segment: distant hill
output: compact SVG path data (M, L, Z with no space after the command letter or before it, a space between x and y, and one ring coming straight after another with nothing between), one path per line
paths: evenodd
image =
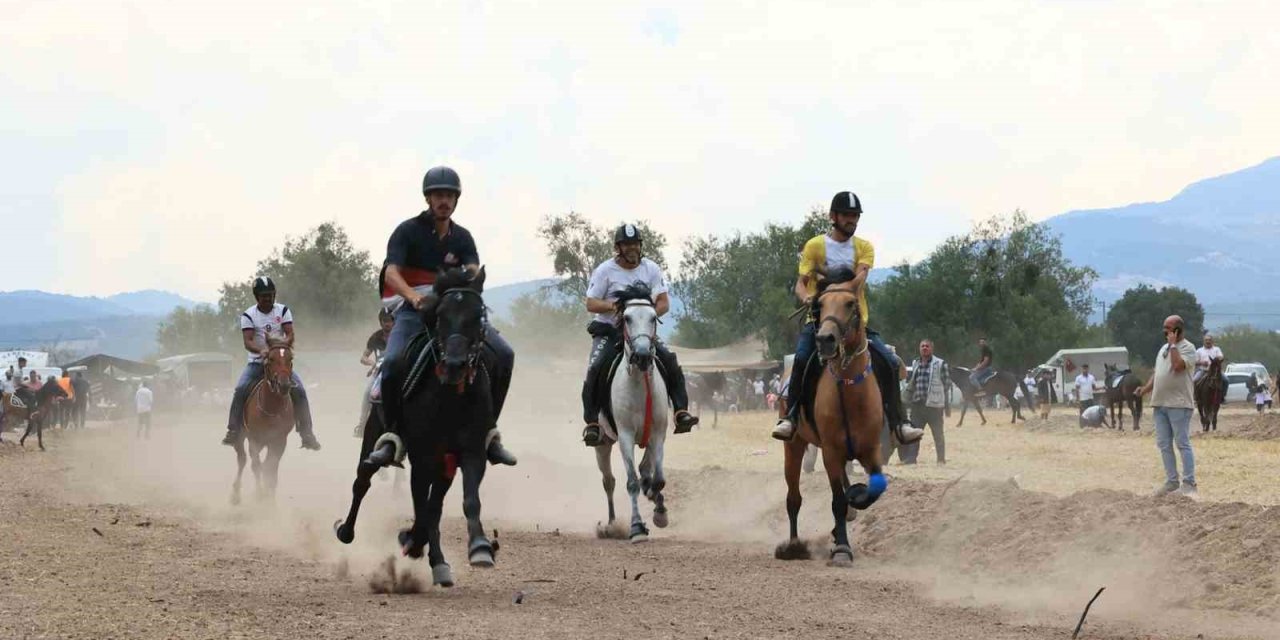
M567 296L553 289L560 280L556 278L545 278L536 280L510 284L486 289L484 295L486 303L494 317L507 321L512 321L512 314L516 311L513 307L515 300L523 295L543 289L549 289L552 296L567 303L578 303ZM659 326L659 336L667 340L674 333L675 321L664 320ZM684 310L683 300L674 295L670 295L671 311L669 317L673 318Z
M177 306L191 307L198 303L178 295L164 291L148 290L117 294L106 298L74 296L31 290L0 292L0 326L58 322L139 315L144 316L165 316Z
M1280 291L1273 285L1280 276L1280 262L1274 252L1280 247L1280 156L1252 167L1192 184L1167 201L1132 204L1118 208L1072 211L1046 220L1049 227L1062 235L1064 253L1072 262L1093 267L1101 275L1094 294L1103 301L1114 302L1129 288L1143 283L1158 286L1174 285L1193 291L1209 313L1208 323L1217 325L1244 320L1258 326L1280 325Z

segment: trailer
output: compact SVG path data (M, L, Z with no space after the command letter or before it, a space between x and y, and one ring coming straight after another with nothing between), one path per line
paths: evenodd
M1065 402L1074 397L1073 391L1075 378L1079 375L1083 366L1088 365L1097 382L1099 391L1105 384L1105 366L1110 365L1121 370L1129 370L1129 355L1125 346L1073 349L1060 350L1044 363L1037 367L1037 373L1041 371L1053 371L1053 384L1059 399Z

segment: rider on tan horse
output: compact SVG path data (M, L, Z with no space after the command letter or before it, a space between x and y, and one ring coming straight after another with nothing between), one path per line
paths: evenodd
M601 408L596 394L600 375L606 375L621 346L622 335L619 330L615 296L635 283L644 282L653 296L653 306L659 317L668 312L670 305L664 274L657 263L641 255L643 240L640 230L633 224L624 224L615 231L615 257L603 262L593 271L585 300L587 310L595 315L587 330L593 340L582 396L584 419L583 441L587 446L594 447L602 444L599 416ZM663 369L663 377L674 412L676 434L688 433L699 420L688 411L688 396L684 377L676 357L661 340L654 338L655 355Z
M234 447L243 434L245 402L254 385L265 377L264 365L271 340L281 340L285 346L292 348L294 341L293 316L288 307L276 302L276 285L270 277L260 276L253 281L253 293L258 303L240 315L243 345L248 354L248 362L235 388L229 416L228 429L222 443ZM306 391L299 376L293 372L290 394L297 423L296 427L304 449L319 450L320 446L313 432L311 415Z
M771 436L788 442L795 434L801 404L800 395L806 367L816 348L817 323L816 306L819 274L831 273L838 267L852 268L855 276L848 288L856 292L863 327L870 316L865 295L866 278L874 264L874 247L869 241L855 236L862 212L860 200L853 192L843 191L833 197L829 213L831 228L828 232L810 239L803 247L799 265L799 277L794 288L795 294L810 310L799 336L787 394L788 415L778 420ZM901 443L908 444L918 441L925 431L911 425L902 414L898 371L901 365L895 354L891 353L876 331L867 328L866 335L877 371L876 376L884 403L884 413L890 428Z

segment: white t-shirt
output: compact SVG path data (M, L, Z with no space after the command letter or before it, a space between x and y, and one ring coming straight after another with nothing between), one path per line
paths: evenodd
M137 414L148 413L152 411L153 397L152 391L148 388L142 387L137 392L135 397Z
M825 245L825 249L826 267L829 274L835 267L842 266L851 266L855 264L856 254L852 236L842 242L833 239L830 234L824 235Z
M1082 414L1082 417L1085 423L1095 425L1101 424L1104 417L1106 409L1101 405L1095 405L1084 410Z
M765 386L762 380L756 380L753 384L755 395L764 395Z
M1081 373L1075 380L1075 384L1078 391L1078 397L1081 401L1088 400L1092 400L1094 395L1094 387L1096 380L1092 374L1085 375Z
M646 258L642 258L640 264L633 269L626 269L617 263L616 259L611 259L599 265L592 274L586 295L592 298L609 301L611 296L638 282L644 282L649 285L652 296L656 299L659 295L668 291L661 268L654 262ZM614 323L616 314L612 312L605 314L596 314L595 320L610 323Z
M1196 350L1197 360L1196 367L1200 369L1208 369L1213 359L1223 359L1224 355L1220 347L1216 346L1211 348L1201 347Z
M240 320L241 329L254 329L253 341L256 346L266 348L268 336L280 339L284 338L283 325L294 323L291 312L287 306L276 303L268 313L261 312L255 304L241 315ZM254 353L248 355L248 362L262 362L262 355Z

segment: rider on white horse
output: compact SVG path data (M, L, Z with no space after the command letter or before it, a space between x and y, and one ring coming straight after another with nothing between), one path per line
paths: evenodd
M257 303L240 315L243 345L248 354L248 362L237 383L231 405L227 432L222 441L225 445L234 446L243 432L245 403L255 384L265 377L265 362L268 351L268 338L282 338L290 348L294 343L293 316L288 307L276 302L276 285L269 276L259 276L254 280L252 288ZM290 393L297 422L296 427L304 449L319 450L320 446L313 432L313 423L306 391L298 374L293 372Z
M617 355L621 338L617 325L615 303L609 299L636 282L647 284L653 296L654 308L659 316L666 314L671 306L661 266L641 255L643 240L640 230L632 224L624 224L615 231L615 257L602 263L593 271L585 299L587 310L595 315L587 330L594 338L582 394L585 427L583 433L584 444L597 447L602 442L599 418L601 407L596 395L598 376L603 374ZM656 356L662 366L668 394L675 412L675 434L688 433L699 420L688 411L688 398L685 380L676 357L661 340L655 338Z
M426 329L420 313L431 309L439 302L432 288L439 270L464 267L474 275L479 269L479 255L473 238L468 230L453 222L452 218L462 193L460 178L456 171L446 165L429 169L424 176L422 187L428 209L398 225L389 239L381 282L383 305L394 313L394 325L388 338L382 370L384 379L404 353L411 340ZM485 344L496 356L496 370L491 371L495 421L501 413L510 384L514 360L514 351L501 335L486 322ZM488 433L487 457L492 464L517 465L517 458L503 447L496 424ZM389 390L384 389L382 395L385 404Z
M829 213L831 228L827 233L813 237L804 245L799 262L799 276L793 292L810 310L799 336L790 378L787 399L788 415L778 420L771 436L787 442L794 437L802 402L800 395L806 365L816 349L817 319L814 315L818 273L831 273L838 268L852 268L855 275L853 282L858 290L861 321L866 330L867 343L873 354L872 358L885 407L884 414L891 430L903 444L919 441L925 431L915 427L902 415L899 379L900 361L883 342L878 333L868 327L869 311L865 294L866 279L874 263L874 247L868 240L854 236L862 213L861 200L851 191L841 191L833 197Z

